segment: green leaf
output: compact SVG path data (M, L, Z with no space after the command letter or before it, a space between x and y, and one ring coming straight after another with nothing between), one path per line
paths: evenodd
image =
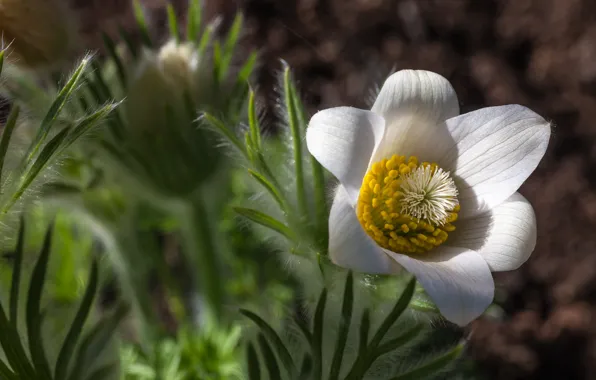
M306 353L303 359L300 370L298 378L300 380L307 380L311 379L311 377L313 362L312 357L307 353Z
M20 111L20 107L14 103L10 112L6 123L4 127L2 132L2 136L0 142L0 180L3 176L4 168L4 164L10 141L13 133L15 129Z
M294 99L294 95L292 89L293 84L291 78L290 68L286 65L284 72L283 78L285 98L285 103L292 141L293 147L293 155L296 183L295 182L296 190L295 188L298 205L302 218L307 219L308 215L307 205L304 184L303 160L302 153L302 136L298 118L298 113Z
M247 356L248 374L249 380L261 380L261 373L259 360L255 349L252 343L249 342L247 349Z
M21 177L19 186L7 204L3 208L2 213L6 213L20 198L29 186L47 165L61 147L64 142L67 138L69 130L68 128L64 128L46 144L40 154L35 160L28 171L25 172Z
M138 57L138 51L136 46L132 40L128 32L120 26L118 27L119 31L119 34L122 40L125 44L129 53L130 53L135 61Z
M313 329L312 348L314 365L313 374L313 378L316 380L322 379L322 373L323 353L322 349L323 341L324 313L326 305L327 295L327 290L325 287L321 293L316 306L313 325Z
M32 143L26 156L27 157L25 162L30 162L40 149L42 144L47 137L53 125L61 111L70 98L82 77L91 59L92 58L88 56L83 59L66 84L58 94L45 116Z
M353 309L353 275L351 271L349 271L346 279L342 305L341 318L339 322L339 326L337 340L330 371L329 380L335 380L339 378L345 347L348 337L351 321Z
M281 379L281 375L279 366L276 358L271 348L268 343L263 334L259 333L258 337L258 341L268 372L270 380L274 380Z
M359 334L359 347L358 351L360 356L364 355L366 351L368 343L368 339L370 328L370 311L368 308L364 310L361 320Z
M91 331L83 338L78 348L76 355L76 359L74 365L68 380L77 380L81 379L85 369L89 367L98 356L104 351L119 325L128 312L128 307L124 304L120 304L110 317L106 317L93 327Z
M211 115L205 112L202 116L214 129L226 138L231 143L248 159L248 155L244 146L232 131L228 129L222 121Z
M8 380L18 380L18 378L16 374L8 367L4 361L0 360L0 378ZM0 69L1 67L1 56L0 58Z
M108 104L89 115L85 117L76 124L69 132L62 146L62 150L66 149L86 133L100 122L111 114L118 107L120 103L115 104Z
M25 378L36 379L36 373L29 360L27 355L24 350L19 332L12 326L6 316L4 309L0 302L0 343L10 365L15 371L17 373Z
M219 78L220 82L223 82L227 75L234 53L235 48L239 38L243 22L243 18L241 13L237 13L233 23L231 27L226 40L223 46L219 72L220 77Z
M374 336L369 347L373 350L377 348L391 327L395 322L407 308L414 294L416 283L416 278L412 277L396 303L394 307L384 320Z
M97 291L98 281L98 266L96 261L94 259L91 269L89 282L83 298L78 310L60 350L55 370L54 379L59 380L66 379L68 370L69 363L72 357L78 340L81 334L84 324L88 317Z
M256 64L258 56L256 52L252 52L241 68L238 73L238 82L242 82L240 83L246 84L252 73Z
M27 298L26 315L27 333L31 358L38 373L44 379L51 379L51 371L42 342L41 327L43 319L40 308L40 303L43 292L52 242L53 226L50 226L47 231L39 257L33 271L30 284Z
M328 210L324 172L322 165L316 159L316 158L308 153L310 159L314 191L315 219L315 223L317 227L317 233L319 236L318 243L321 250L326 250L328 246ZM307 119L303 105L299 97L295 86L292 84L291 88L294 102L294 108L295 108L302 133L306 134L307 123Z
M170 35L172 37L175 39L176 43L180 43L180 38L178 28L178 23L176 13L174 8L172 4L168 2L167 6L168 24Z
M449 367L459 358L464 348L464 344L458 344L455 348L444 354L431 360L428 362L412 370L394 377L390 380L418 380L435 376Z
M286 206L281 194L277 188L268 180L261 174L251 169L248 169L249 174L267 190L278 204L282 210L286 210Z
M15 253L14 265L12 275L10 297L10 321L14 329L17 330L18 325L17 320L18 315L20 283L22 268L24 245L25 226L23 217L21 217L16 250Z
M425 327L421 324L419 324L414 327L410 329L406 332L397 337L390 340L382 344L375 350L374 355L375 359L384 354L391 352L404 345L411 341L420 335Z
M256 116L255 97L255 93L251 90L249 94L248 115L249 126L251 143L253 147L256 151L261 151L261 142L260 127Z
M291 376L297 372L291 356L280 337L270 325L257 315L245 309L240 309L240 312L245 316L252 320L259 328L265 337L270 341L289 375Z
M97 61L93 60L91 63L92 68L93 68L92 72L95 79L94 83L96 84L101 94L104 101L113 98L111 91L108 86L103 76L101 67Z
M94 371L91 375L86 378L86 380L104 380L110 376L110 375L116 371L117 367L117 366L113 364L109 364L101 367Z
M120 81L121 86L123 90L127 88L127 79L126 70L122 61L116 49L116 46L113 40L106 34L102 32L102 38L105 46L109 54L116 66L117 74Z
M2 73L4 61L5 54L6 50L4 49L0 49L0 74Z
M134 14L137 24L141 33L141 38L143 43L148 47L152 47L153 45L150 36L147 21L145 17L144 11L143 7L139 1L140 0L133 0Z
M221 76L222 60L222 50L220 42L216 40L213 45L213 65L214 75L216 80L220 81Z
M239 207L233 207L234 211L239 214L246 218L251 220L256 223L271 229L281 234L290 240L294 240L294 235L290 228L281 222L274 218L257 210L247 208Z
M294 316L294 320L297 326L298 326L306 340L309 345L312 345L312 334L309 329L308 323L299 315Z
M200 30L202 18L202 9L200 4L200 0L190 0L187 13L187 27L186 36L189 41L193 42L197 42Z
M212 39L212 36L214 32L215 26L213 22L208 25L200 39L198 46L198 50L199 56L205 56L206 50L209 43Z

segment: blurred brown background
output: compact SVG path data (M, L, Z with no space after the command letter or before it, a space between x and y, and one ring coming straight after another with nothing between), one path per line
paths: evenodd
M452 82L459 96L463 112L485 106L515 103L526 105L554 122L555 128L547 155L536 172L520 190L535 205L539 229L537 249L529 262L518 271L497 275L497 281L503 291L499 298L506 311L505 321L498 322L485 318L471 326L471 352L489 379L596 379L596 236L594 232L596 217L596 177L593 173L596 164L596 0L210 0L206 0L207 18L220 13L229 16L238 8L244 12L248 24L245 45L261 50L263 64L257 79L261 90L272 94L277 82L274 74L280 67L279 58L283 58L294 68L306 101L313 110L342 104L364 107L369 89L393 68L428 69L442 74ZM128 0L70 0L85 16L84 30L89 40L100 44L96 30L115 30L118 24L132 25ZM149 12L157 26L164 24L163 0L145 0ZM181 11L186 0L173 2Z

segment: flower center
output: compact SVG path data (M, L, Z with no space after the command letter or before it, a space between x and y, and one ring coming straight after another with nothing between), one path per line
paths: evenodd
M382 247L400 253L424 253L446 241L450 232L456 229L452 224L457 218L460 207L457 198L458 193L454 182L450 175L434 163L423 162L419 164L416 156L407 157L394 155L390 158L374 163L364 177L356 208L357 216L365 231Z

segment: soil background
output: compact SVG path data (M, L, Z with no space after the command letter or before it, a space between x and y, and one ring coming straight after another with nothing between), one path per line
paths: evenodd
M538 245L530 260L517 271L497 274L498 299L505 312L503 319L483 318L470 327L470 353L488 379L596 379L596 88L596 0L206 0L207 18L223 13L224 26L236 9L243 10L248 26L244 46L258 49L262 55L262 65L255 81L269 100L273 99L281 57L294 69L306 102L312 111L338 105L366 107L369 93L393 69L425 69L437 72L449 79L455 88L464 112L487 106L518 103L529 107L553 122L553 134L546 158L520 191L534 204L538 221ZM110 30L132 18L126 0L72 0L89 20L84 25L90 39L98 41L97 28ZM165 20L162 0L145 1L154 20ZM180 10L185 1L174 1Z

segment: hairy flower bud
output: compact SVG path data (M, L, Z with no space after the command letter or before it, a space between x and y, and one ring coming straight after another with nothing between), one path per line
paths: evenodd
M186 42L180 44L175 41L170 41L162 47L158 54L158 64L166 80L172 85L178 88L183 88L190 85L194 82L194 75L198 67L198 63L199 59L197 49L194 44Z

